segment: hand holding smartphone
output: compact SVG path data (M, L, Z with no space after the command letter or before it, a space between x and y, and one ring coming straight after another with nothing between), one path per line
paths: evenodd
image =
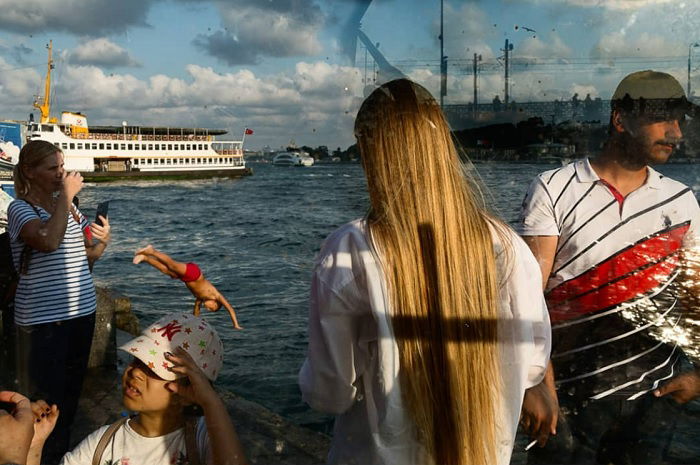
M100 226L104 226L100 218L98 217L102 216L106 218L108 217L108 213L109 201L105 201L98 204L96 213L95 222L95 223Z

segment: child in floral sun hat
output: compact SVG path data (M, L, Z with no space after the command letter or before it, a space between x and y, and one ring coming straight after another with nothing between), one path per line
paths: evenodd
M211 384L220 372L223 362L223 346L216 330L200 317L185 313L168 314L146 328L140 336L119 347L134 357L122 375L122 400L125 408L137 414L133 417L102 427L91 434L62 458L62 465L85 465L190 464L245 464L246 460L239 439L223 402L216 393ZM202 408L203 416L193 417L186 412L193 403Z

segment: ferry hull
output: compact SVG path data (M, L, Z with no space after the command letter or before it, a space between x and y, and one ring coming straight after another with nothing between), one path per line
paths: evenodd
M221 177L230 178L235 178L252 175L253 171L250 167L233 170L229 169L191 170L135 171L115 171L93 172L83 171L81 174L86 182L102 182L125 181L154 180L179 180L202 179Z

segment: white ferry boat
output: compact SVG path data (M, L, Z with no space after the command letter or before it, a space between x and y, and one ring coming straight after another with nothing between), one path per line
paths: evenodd
M306 167L314 165L314 158L307 153L296 147L287 147L286 151L278 153L273 159L272 164L275 166L302 166Z
M87 117L81 113L63 112L60 122L50 116L50 79L53 66L50 43L48 47L49 56L44 95L33 103L41 112L41 122L29 122L27 130L27 140L45 140L59 147L64 153L66 170L80 171L87 180L100 181L128 178L195 178L221 176L234 177L251 174L251 170L246 167L243 155L243 145L245 134L252 134L251 130L245 128L242 140L215 140L215 136L226 134L226 130L212 129L133 126L124 121L121 126L88 126Z

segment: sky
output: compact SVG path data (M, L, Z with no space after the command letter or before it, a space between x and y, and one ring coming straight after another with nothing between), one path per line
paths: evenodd
M278 147L290 144L347 148L353 141L352 121L365 95L385 77L359 42L352 48L353 13L369 2L361 22L362 31L392 65L439 96L439 66L440 0L0 0L0 119L27 120L35 94L42 94L46 63L46 44L52 39L54 52L52 115L60 117L60 111L82 111L93 125L149 125L227 129L229 138L239 140L246 126L255 132L246 138L246 148ZM568 99L573 95L609 98L620 79L632 70L655 69L672 73L686 87L688 53L692 59L691 84L700 89L700 44L700 0L524 0L444 1L444 51L448 64L447 105L473 101L473 53L481 55L478 77L479 102L485 102L504 94L503 46L507 38L512 45L510 94L517 102Z

